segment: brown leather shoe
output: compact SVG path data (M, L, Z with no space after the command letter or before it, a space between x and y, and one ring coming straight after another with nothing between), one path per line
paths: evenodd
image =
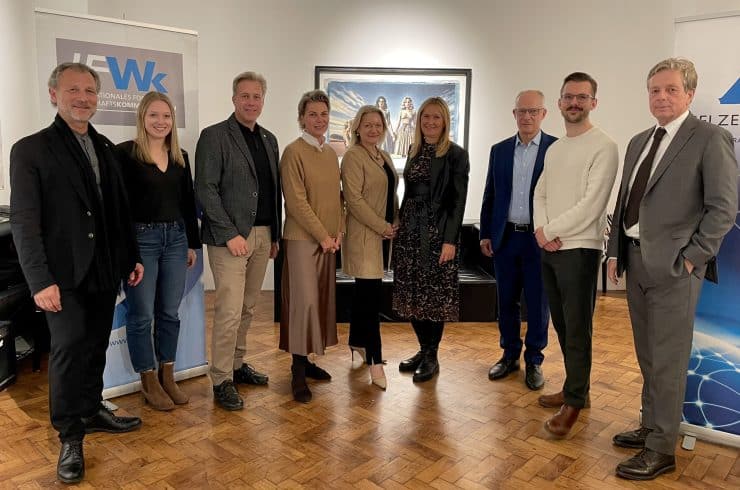
M580 409L566 404L564 404L556 414L545 422L544 426L549 433L558 438L562 438L567 435L575 423L579 415Z
M548 395L543 395L538 398L539 405L545 408L558 408L565 404L564 395L562 390L560 392ZM584 407L582 408L590 408L590 395L587 395Z

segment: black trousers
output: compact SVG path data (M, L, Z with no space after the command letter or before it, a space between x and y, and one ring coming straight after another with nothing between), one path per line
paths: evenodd
M353 305L349 330L349 345L366 348L366 360L368 364L382 364L382 349L380 331L380 317L379 313L381 305L382 279L369 279L355 278Z
M590 375L592 360L592 344L593 316L596 294L598 272L602 254L601 250L581 248L552 252L544 252L542 258L542 266L544 286L548 299L553 325L557 333L565 364L566 377L563 387L565 403L574 407L583 408L590 388Z
M61 299L62 311L54 313L47 312L46 317L50 332L49 376L49 399L51 424L59 432L59 439L63 442L84 439L84 425L81 418L90 416L98 411L102 400L103 376L112 324L116 295L115 291L89 293L76 290L61 291Z

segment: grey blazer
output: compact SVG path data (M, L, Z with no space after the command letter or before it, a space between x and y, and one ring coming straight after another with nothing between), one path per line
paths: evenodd
M233 112L228 119L202 130L195 153L195 188L196 196L203 211L201 233L202 242L209 245L224 246L228 240L240 235L246 238L249 234L256 218L258 198L258 184L255 164ZM274 219L271 227L273 243L280 239L282 225L282 210L280 176L278 171L279 151L277 139L272 133L259 126L259 130L269 159L275 203Z
M731 134L724 129L700 120L690 113L670 143L649 181L640 208L640 249L646 270L653 280L660 282L685 275L684 257L695 266L694 274L703 278L708 263L717 253L723 237L733 225L738 207L737 184L738 168ZM654 128L650 128L633 137L626 150L623 175L608 246L608 256L617 258L619 275L626 269L627 241L622 222L630 176L644 147L648 142Z

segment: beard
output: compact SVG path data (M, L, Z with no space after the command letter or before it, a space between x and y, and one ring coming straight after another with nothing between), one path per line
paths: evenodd
M570 123L575 124L579 123L585 120L589 116L589 111L587 111L582 108L570 107L565 110L561 110L561 113L564 118L566 122ZM580 111L573 114L567 111L575 110L573 109Z

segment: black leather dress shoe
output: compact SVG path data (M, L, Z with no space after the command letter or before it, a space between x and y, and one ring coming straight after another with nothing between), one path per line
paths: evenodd
M645 447L641 452L629 459L618 464L616 471L617 476L627 479L634 480L651 480L664 473L675 471L675 456L657 452Z
M62 443L57 468L57 475L60 481L64 483L75 483L79 482L83 479L85 467L84 468L83 443L82 439L77 441L70 441Z
M399 372L414 372L418 368L424 357L424 352L420 350L412 357L402 361L399 364Z
M305 377L310 378L315 380L328 381L332 379L331 375L326 371L315 364L308 362L305 368Z
M138 417L123 417L114 415L114 413L102 405L96 414L90 417L83 417L82 420L85 425L85 433L101 432L114 433L123 433L135 430L141 427L143 421Z
M230 411L243 410L243 399L239 394L232 380L225 380L220 384L213 387L214 397L214 401L223 408Z
M255 370L249 363L243 363L239 369L233 371L233 379L234 383L257 385L267 385L269 380L268 376Z
M536 364L526 363L526 369L525 382L527 386L530 390L539 390L543 388L545 381L541 366Z
M619 433L613 437L613 444L620 447L631 448L638 448L640 449L645 447L645 442L648 435L653 430L645 427L641 427L635 430Z
M489 371L488 376L490 380L496 380L501 379L516 371L520 369L520 364L518 359L511 359L501 358L498 362L491 367Z

